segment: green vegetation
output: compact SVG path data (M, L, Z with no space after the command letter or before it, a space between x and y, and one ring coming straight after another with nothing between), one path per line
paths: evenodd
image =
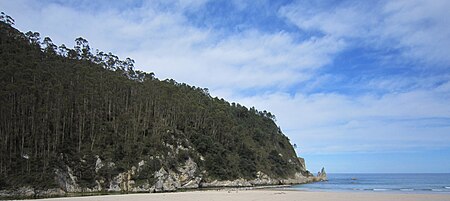
M0 188L10 188L22 186L31 186L38 189L44 189L57 186L54 177L55 169L64 169L66 165L71 167L81 186L88 187L95 185L95 179L99 176L109 179L121 172L128 170L142 160L147 161L137 180L153 179L153 173L163 167L173 169L190 157L197 163L201 171L206 170L206 178L217 179L255 178L257 170L275 177L288 177L300 171L300 166L289 140L274 123L275 117L271 113L250 108L210 96L207 90L171 80L158 80L153 74L135 70L133 60L128 58L123 61L113 54L99 51L92 52L86 39L76 38L76 45L72 50L64 45L57 47L48 36L41 40L38 32L22 33L12 27L14 21L2 13L2 19L0 23ZM105 164L115 164L95 172L96 155L100 157Z

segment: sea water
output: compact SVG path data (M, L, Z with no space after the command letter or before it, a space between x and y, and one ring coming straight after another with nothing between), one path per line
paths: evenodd
M306 184L292 186L291 188L298 190L315 191L331 191L335 192L339 191L370 192L414 193L427 193L450 194L450 174L327 174L328 181Z

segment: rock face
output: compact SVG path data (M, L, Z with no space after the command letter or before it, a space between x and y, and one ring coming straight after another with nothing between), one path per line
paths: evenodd
M201 180L201 176L195 176L198 172L198 167L196 163L190 158L183 164L185 165L179 167L175 170L166 170L163 166L157 171L153 173L155 182L151 183L147 180L142 183L138 184L133 178L141 172L145 163L143 160L138 163L138 167L133 166L130 170L120 173L110 181L109 185L107 189L101 189L98 191L104 190L112 192L160 192L175 191L178 189L186 189L199 188Z
M250 181L250 183L254 186L271 185L276 185L280 184L280 181L275 179L273 179L264 173L260 171L258 171L256 175L258 177L255 179Z
M198 167L196 163L190 158L185 162L184 166L177 168L177 169L179 173L178 179L179 179L181 185L180 188L187 189L198 188L201 180L201 177L195 175L198 171Z
M211 182L205 182L200 185L205 188L218 187L248 187L253 185L248 181L244 179L240 178L241 179L231 180L232 181L228 180L221 181L215 180Z
M323 167L320 172L318 172L316 177L320 180L318 181L327 181L327 175L325 171L324 167Z
M70 167L68 166L66 166L66 170L56 169L55 172L55 179L58 184L61 188L63 190L66 192L72 193L73 192L79 192L82 190L81 189L77 183L77 178L74 176L72 171Z
M90 188L81 188L78 182L78 178L73 175L72 169L68 166L64 169L55 169L55 179L60 187L56 189L40 190L36 190L30 187L24 187L11 191L0 191L0 197L15 197L19 196L26 197L32 197L43 196L47 197L58 196L62 196L67 193L82 192L99 192L103 191L114 192L165 192L176 191L179 189L212 188L217 187L249 187L269 185L288 185L305 183L328 180L324 168L315 176L311 175L306 169L304 165L302 166L305 172L298 172L292 178L280 179L272 178L263 172L257 171L255 179L249 180L241 178L234 180L219 180L207 181L199 171L198 166L191 158L188 158L183 165L173 170L162 167L157 171L153 173L154 183L147 180L138 184L135 180L136 176L140 174L146 162L142 159L136 166L132 166L130 170L122 172L115 176L105 185L105 179L100 179L96 180L97 186ZM95 172L98 173L102 168L107 167L112 168L115 166L112 162L104 164L98 156L95 162ZM304 164L304 160L300 158L298 159Z
M132 166L131 170L120 173L111 181L107 189L95 189L99 191L104 190L118 192L162 192L175 191L179 189L211 188L216 187L248 187L268 185L286 185L306 183L326 180L326 174L323 168L316 178L306 170L304 163L304 159L298 158L302 165L302 172L298 172L292 178L280 179L272 178L263 172L259 171L256 174L256 178L251 180L241 178L234 180L215 180L209 181L204 179L203 175L199 173L198 166L191 158L188 158L182 166L178 167L174 170L166 169L162 167L154 173L154 184L147 181L139 185L133 180L134 176L138 175L146 162L142 160L138 163L138 167ZM66 192L72 192L80 188L74 184L76 184L76 178L71 177L70 170L69 172L66 181L62 183L67 187L65 189L72 190ZM96 165L96 171L98 171L97 167L103 167L104 165L97 158Z
M179 179L177 179L177 175L172 171L167 172L164 168L162 168L157 172L155 173L155 177L157 180L154 186L154 191L156 192L171 191L175 191L176 189L181 187L181 185Z
M300 157L296 158L299 160L301 171L306 172L307 171L306 166L306 164L304 158Z
M25 198L31 198L48 197L52 197L63 196L67 193L66 192L59 188L55 188L44 190L37 190L31 187L22 187L15 190L1 190L0 193L0 198L20 198L18 197Z

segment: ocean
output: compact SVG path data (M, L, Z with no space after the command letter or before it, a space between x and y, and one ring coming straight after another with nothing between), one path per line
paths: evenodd
M328 181L308 184L297 185L290 187L297 190L314 191L328 191L337 192L341 191L346 192L380 192L403 193L425 193L450 194L450 173L448 174L327 174L328 178Z

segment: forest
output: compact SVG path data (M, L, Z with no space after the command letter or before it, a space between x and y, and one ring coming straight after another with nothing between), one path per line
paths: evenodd
M275 123L275 116L268 111L261 111L211 96L207 89L193 86L170 79L160 80L152 73L137 71L133 59L127 58L122 60L114 54L92 49L86 39L80 37L75 39L75 46L71 48L53 43L50 37L41 37L38 32L30 32L23 33L14 28L14 19L2 13L0 21L0 190L22 186L32 186L36 188L51 188L57 185L54 180L55 169L66 165L71 166L81 185L88 186L94 185L96 176L95 165L96 156L107 162L114 162L115 167L102 170L99 174L107 178L124 171L141 160L151 161L144 166L144 174L139 179L152 178L152 174L162 167L172 169L189 158L193 159L208 178L223 180L242 178L256 178L256 171L262 171L273 177L286 178L301 170L296 154L289 140Z

